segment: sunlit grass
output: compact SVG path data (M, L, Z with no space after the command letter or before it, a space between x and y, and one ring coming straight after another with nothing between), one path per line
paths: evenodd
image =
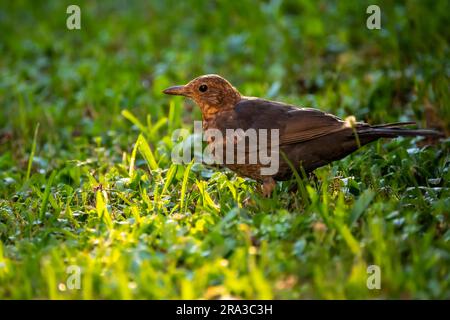
M225 75L244 93L322 109L345 117L350 115L374 123L415 120L422 126L439 126L448 131L449 119L447 2L382 3L384 31L370 31L365 28L365 4L278 2L217 1L201 7L188 1L139 3L81 1L82 31L65 30L65 6L61 1L36 2L16 1L0 4L0 115L0 299L141 298L166 299L265 298L450 298L448 213L450 206L449 139L434 145L423 145L418 138L375 142L347 158L315 171L317 178L309 178L300 171L290 181L279 183L272 198L262 198L256 183L228 171L199 164L176 164L171 162L172 132L180 127L193 132L193 121L200 119L199 109L181 99L162 96L162 88L186 82L199 74L213 72ZM381 268L381 290L367 290L367 267L374 264ZM81 267L81 289L69 289L67 267Z

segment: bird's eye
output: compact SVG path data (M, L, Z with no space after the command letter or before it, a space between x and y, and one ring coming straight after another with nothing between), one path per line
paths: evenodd
M199 91L202 92L206 92L208 90L208 86L204 84L202 84L201 86L200 84Z

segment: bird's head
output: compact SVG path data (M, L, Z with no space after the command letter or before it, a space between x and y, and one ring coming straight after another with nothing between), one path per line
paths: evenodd
M197 77L185 85L169 87L163 91L165 94L186 96L194 100L201 109L204 118L209 118L218 112L232 109L240 101L241 97L240 93L225 79L218 75L211 74Z

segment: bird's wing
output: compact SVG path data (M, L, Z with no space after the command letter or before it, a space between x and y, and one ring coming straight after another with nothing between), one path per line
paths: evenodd
M253 128L280 129L280 144L282 145L298 143L321 137L333 133L349 129L345 122L335 116L316 109L306 108L298 108L294 106L276 102L260 99L244 99L236 105L235 109L239 122L243 129Z
M288 144L297 143L321 137L329 134L338 132L349 129L345 122L338 118L330 114L315 109L303 108L287 112L289 117L285 127L280 137L281 144Z

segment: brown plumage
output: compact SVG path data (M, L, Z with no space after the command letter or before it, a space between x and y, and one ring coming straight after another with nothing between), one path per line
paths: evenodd
M441 135L438 131L424 129L418 130L401 128L414 123L409 122L385 124L372 126L364 122L344 121L335 116L316 109L306 108L299 108L292 105L256 98L242 96L228 81L217 75L205 75L194 79L184 86L174 86L163 91L167 94L185 96L194 100L201 110L203 118L203 129L218 129L225 134L225 129L279 129L279 149L289 160L296 167L302 166L305 172L310 172L317 168L344 157L366 144L383 137L390 138L401 136L426 136L437 137ZM227 164L226 166L241 175L263 182L263 190L266 195L270 194L275 185L275 180L286 180L292 178L292 172L288 163L280 155L279 160L280 165L277 173L270 176L261 176L260 171L261 164Z

